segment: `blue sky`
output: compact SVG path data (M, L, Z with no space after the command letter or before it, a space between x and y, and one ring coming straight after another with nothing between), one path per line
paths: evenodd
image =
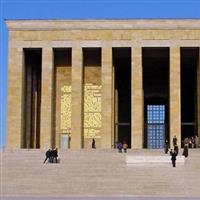
M5 144L6 128L6 107L7 85L7 60L8 50L7 45L8 39L7 30L4 21L6 19L83 19L99 19L110 18L115 19L120 18L124 19L131 18L200 18L200 0L0 0L0 136L1 134L0 147L1 147Z

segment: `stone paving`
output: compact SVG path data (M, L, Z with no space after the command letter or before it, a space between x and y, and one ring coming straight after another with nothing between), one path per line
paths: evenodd
M18 150L1 152L1 197L16 197L14 199L18 200L17 197L27 199L54 199L59 196L62 199L71 199L69 197L86 197L93 197L91 199L101 199L100 197L106 197L102 199L137 199L137 198L144 199L159 197L168 197L165 199L178 199L179 196L182 199L194 199L193 196L200 200L200 149L195 149L189 151L190 155L186 160L185 165L179 165L175 168L172 168L171 165L151 165L127 166L125 162L125 154L120 154L115 150L67 150L58 152L62 161L58 164L43 164L44 154L45 152L41 150ZM130 150L127 155L156 156L161 155L165 156L162 150L137 150L139 151ZM12 198L7 198L7 200L11 200ZM84 200L89 198L81 198Z
M177 198L172 197L160 198L152 197L154 198L148 197L72 197L58 198L52 197L54 198L48 197L50 198L43 198L37 197L39 198L19 197L2 197L1 200L199 200L200 198L186 198L182 197Z

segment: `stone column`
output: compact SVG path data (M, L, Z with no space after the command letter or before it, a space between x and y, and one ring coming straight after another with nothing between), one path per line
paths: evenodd
M172 140L174 136L175 135L176 135L178 143L178 146L181 147L181 94L180 75L180 47L170 47L170 61L169 80L169 91L170 93L169 98L170 96L169 103L169 123L170 127L169 132L170 130L170 144L172 148Z
M52 109L53 103L52 104L53 84L53 52L52 48L43 48L42 51L42 73L41 100L41 117L40 136L40 148L42 148L46 149L52 146L52 133L52 115L53 107Z
M83 63L82 52L82 48L78 46L74 46L72 49L72 106L71 133L71 139L70 148L75 149L79 149L83 147L83 88Z
M137 149L142 149L143 147L143 132L144 127L143 123L144 121L143 100L143 80L142 75L143 77L142 68L142 48L140 47L134 47L136 48L132 48L132 53L131 72L131 138L131 142L132 148Z
M197 129L199 138L200 136L200 47L199 49L199 56L198 60L197 73L197 122L198 126Z
M22 142L21 138L23 137L22 134L22 126L23 112L22 103L23 105L22 98L23 94L22 96L23 88L22 90L23 76L23 52L22 48L15 48L10 45L9 48L8 75L8 86L7 107L7 136L6 147L9 148L18 148L22 147Z
M113 98L112 100L113 93L112 88L113 81L112 83L112 67L113 69L112 62L112 46L108 43L106 43L102 49L102 71L101 75L102 79L102 115L101 142L101 148L111 148L112 128L114 122L112 120L112 106L113 108L112 102Z

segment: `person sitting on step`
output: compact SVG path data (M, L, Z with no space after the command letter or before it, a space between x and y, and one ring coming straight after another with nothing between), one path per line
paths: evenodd
M119 154L120 153L122 153L122 150L123 146L121 142L118 142L117 146Z
M128 144L125 142L124 141L123 146L124 153L127 153Z

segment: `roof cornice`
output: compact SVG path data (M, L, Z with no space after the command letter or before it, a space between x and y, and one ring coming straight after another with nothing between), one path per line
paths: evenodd
M163 29L165 30L170 29L175 30L180 29L184 29L188 30L193 29L200 29L200 19L139 19L117 20L109 20L111 19L105 20L107 19L99 20L93 20L87 19L89 20L82 19L84 20L5 20L7 26L10 31L23 30L102 30L120 30L143 29Z

